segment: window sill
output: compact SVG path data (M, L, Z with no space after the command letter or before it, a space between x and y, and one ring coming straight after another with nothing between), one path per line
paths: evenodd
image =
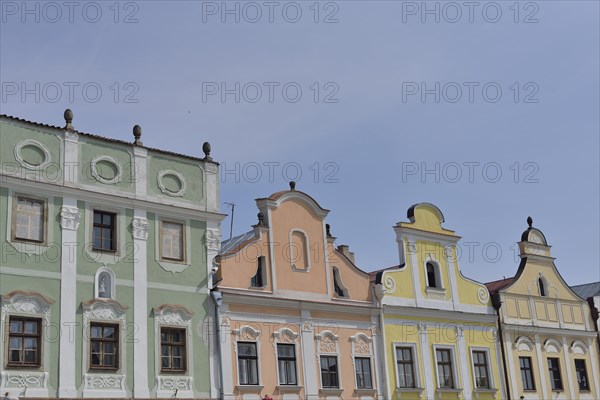
M377 393L377 390L373 388L356 388L355 391L357 394L362 395L373 395Z
M496 392L500 389L494 388L477 388L473 390L477 393L491 393Z
M187 370L161 370L160 373L162 375L185 375L187 372Z
M343 394L343 389L341 388L322 388L321 387L320 392L327 395L332 395L341 396L342 392Z
M24 364L26 365L20 364L7 364L5 369L10 369L21 370L25 369L36 370L41 370L41 365L39 364Z
M236 388L238 391L245 392L260 392L263 390L264 386L262 385L237 385Z
M420 392L419 393L424 391L424 388L420 387L413 387L415 388L407 387L398 387L395 389L399 392L403 392L412 393Z
M428 287L426 287L426 293L428 298L436 299L441 300L445 300L446 294L446 290L442 288Z
M279 392L300 392L303 388L303 386L293 385L277 385L276 387Z
M452 393L456 394L457 398L459 400L464 389L460 388L437 388L437 392L439 400L440 399L442 399L444 393Z

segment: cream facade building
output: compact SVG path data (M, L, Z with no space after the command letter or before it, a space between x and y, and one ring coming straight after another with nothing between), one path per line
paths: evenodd
M521 260L516 275L512 278L488 283L501 325L501 344L506 367L506 377L509 389L508 399L596 399L600 398L597 337L588 303L574 293L562 278L554 262L549 245L543 233L533 226L533 221L528 217L529 227L523 232L519 246Z

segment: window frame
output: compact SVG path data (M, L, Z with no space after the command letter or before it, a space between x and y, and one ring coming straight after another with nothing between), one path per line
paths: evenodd
M339 359L338 355L330 354L319 354L319 368L321 384L321 388L326 390L333 389L341 389L340 382L340 376ZM328 370L324 372L322 366L322 360L324 359L331 360L335 360L335 364L336 370L335 369L336 384L335 386L331 385L325 386L323 381L323 375L324 373L331 377L332 372ZM328 362L328 368L331 368L331 366Z
M184 327L160 326L160 332L159 330L160 338L160 372L170 374L182 373L186 373L188 364L187 355L187 329ZM170 354L170 358L171 366L173 363L172 348L177 347L182 348L182 362L183 366L180 368L164 367L162 363L163 357L164 357L162 352L163 346L169 346L171 349ZM181 344L170 341L164 342L162 341L163 330L169 332L179 331L183 340Z
M120 324L115 322L95 321L89 321L89 352L88 369L91 371L118 371L120 367ZM112 327L115 331L115 339L93 338L91 332L93 326L102 327L102 335L103 337L105 327ZM115 362L113 366L104 366L104 343L106 342L114 343L115 348L114 355ZM93 342L100 342L102 365L92 365L93 353Z
M278 381L278 385L283 386L298 386L298 368L297 364L296 343L276 343L277 359L277 367ZM286 367L285 369L287 373L287 363L293 363L294 367L294 383L284 382L288 376L282 377L279 371L281 361L285 362ZM280 357L279 352L279 346L286 347L292 347L293 351L293 356Z
M355 375L356 389L361 390L374 390L373 374L372 361L372 357L364 355L354 356L355 371ZM363 368L365 361L368 366L368 372L370 384L369 386L364 385L364 377L365 373ZM359 360L361 365L362 381L363 383L362 388L359 382L359 375L358 370Z
M17 315L9 315L6 335L8 340L6 340L6 361L7 359L6 368L27 368L36 369L42 366L42 328L43 330L42 318L29 316ZM32 363L25 362L25 338L36 338L36 360ZM13 336L21 339L20 356L22 360L21 362L17 362L11 361L10 346L10 340ZM35 335L31 334L26 334L25 331L24 326L26 322L35 322L37 325L37 332ZM11 333L10 330L10 324L14 321L20 321L23 327L21 334Z
M577 383L577 388L578 386L580 392L584 391L585 392L589 392L591 391L590 384L587 372L587 364L585 359L583 358L575 358L574 361L575 368L575 372ZM583 365L583 375L585 378L585 387L582 388L580 378L579 380L579 375L580 369L577 364L580 361Z
M186 223L182 221L178 221L173 219L162 218L158 221L159 225L159 257L161 261L173 263L186 263L187 248L186 245ZM164 256L163 239L163 223L174 224L181 226L181 258L172 258Z
M416 356L416 344L412 343L394 343L394 356L396 376L396 387L400 389L418 389L420 386L420 379L419 374L415 360ZM398 365L399 363L397 353L397 349L407 349L411 351L411 359L410 363L413 375L413 386L400 386L399 371ZM408 362L402 361L403 364L409 364Z
M104 211L104 209L92 207L91 224L91 240L92 250L96 252L114 253L116 254L118 250L118 231L118 213L111 211ZM98 224L95 221L95 216L97 212L103 216L106 215L111 215L111 223L109 226L111 230L111 240L112 248L109 249L105 248L100 248L96 247L95 227L99 227L101 229L105 229L106 225L102 223ZM101 234L101 244L104 238Z
M336 266L332 266L333 284L333 293L336 298L349 298L349 292L343 283L341 278L340 269ZM341 294L338 293L338 288L340 292L341 290Z
M18 193L14 193L12 197L12 207L11 236L11 241L22 243L30 243L38 245L46 245L47 241L48 219L48 199L32 195ZM42 239L38 240L18 237L17 234L18 204L20 198L21 198L35 202L42 203L43 207L42 208L41 222L42 226Z
M250 282L250 288L259 289L263 288L267 286L266 271L266 257L261 255L257 257L257 267L255 275L251 277Z
M471 350L471 359L473 375L473 380L475 389L494 389L494 384L490 366L491 365L490 352L488 348L473 347ZM477 370L481 368L485 368L485 374L487 381L487 386L479 386L477 382ZM484 363L482 364L478 363L475 357L476 353L481 353L484 357Z
M458 380L458 376L456 368L456 364L455 349L453 346L440 346L434 345L435 362L435 366L437 381L437 389L446 390L454 390L458 389L459 384ZM449 362L450 370L452 381L452 386L441 386L439 370L440 361L438 357L438 351L447 351L449 355ZM442 365L447 365L448 363L441 361Z
M238 385L243 386L260 386L260 375L259 354L259 350L258 343L253 341L236 341L237 359L237 371ZM240 361L245 360L253 361L256 365L256 383L252 382L241 382L241 374ZM255 355L251 356L241 355L239 348L239 344L248 345L253 345L255 350Z
M548 297L547 288L547 287L546 283L542 277L539 277L538 280L538 293L540 297Z
M535 379L534 368L532 360L532 357L528 356L519 356L519 367L521 374L521 378L522 386L524 391L536 391L536 384ZM531 380L531 387L525 387L525 382L523 379L523 375L524 371L529 372ZM528 366L524 368L522 365L521 360L528 360Z
M562 377L562 372L560 366L560 359L557 357L547 357L548 370L552 391L564 391L564 385ZM556 381L555 373L559 374L558 375L558 382L560 385L560 387L555 387ZM551 365L552 362L556 362L556 365Z

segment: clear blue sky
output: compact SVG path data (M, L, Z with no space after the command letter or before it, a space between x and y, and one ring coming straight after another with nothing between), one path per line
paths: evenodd
M244 232L257 220L254 199L285 188L299 165L302 175L296 188L308 192L331 211L328 220L339 243L349 244L361 268L371 270L396 264L399 260L392 225L406 219L406 209L415 202L435 203L445 214L447 228L454 229L473 250L472 258L466 245L459 263L464 274L483 282L513 275L518 267L513 250L530 214L547 237L561 273L570 285L600 280L599 238L599 3L595 1L552 1L520 2L516 8L513 1L458 3L416 2L387 1L209 2L194 1L80 2L70 9L62 3L1 1L0 51L1 113L61 126L63 109L74 109L76 129L131 141L131 126L141 124L146 145L202 156L202 142L210 141L215 159L233 173L222 176L221 200L237 203L234 234ZM228 219L222 224L225 238L230 233Z

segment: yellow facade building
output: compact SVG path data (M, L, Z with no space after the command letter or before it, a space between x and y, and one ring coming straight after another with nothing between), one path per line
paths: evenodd
M505 397L498 346L496 316L486 287L463 276L458 268L456 247L460 238L454 232L443 227L444 217L437 207L426 202L412 206L408 211L409 222L400 222L394 228L399 249L400 265L371 274L382 312L381 322L383 334L382 359L386 369L384 386L386 399L493 399Z
M497 309L501 325L500 335L510 399L600 399L597 336L588 303L576 295L562 278L555 265L550 248L543 233L532 226L533 221L528 217L529 228L523 232L519 246L521 261L516 274L513 278L487 283L494 305Z

